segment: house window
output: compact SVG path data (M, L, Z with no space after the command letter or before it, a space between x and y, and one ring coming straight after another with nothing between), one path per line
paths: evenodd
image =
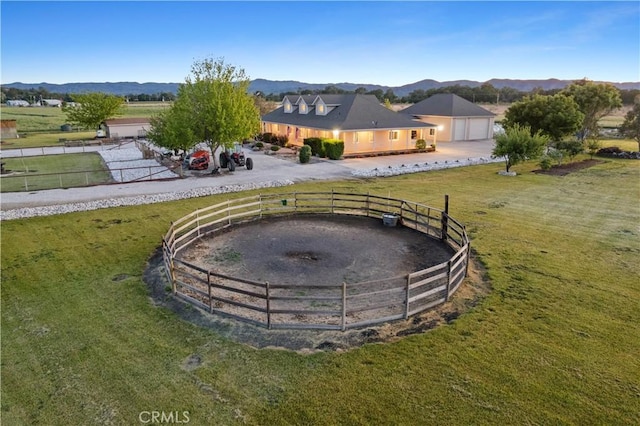
M354 144L358 144L359 140L359 132L354 132L353 135L353 142Z
M325 106L322 104L318 104L317 107L317 114L320 115L324 115L325 113Z
M290 102L288 101L286 101L284 105L284 112L287 113L291 113L292 111L292 106Z
M395 130L391 130L390 132L389 130L389 140L391 141L395 141L399 139L399 132Z
M418 137L417 132L418 134L417 130L411 130L411 139L414 140L412 139L417 139Z
M301 115L302 114L306 114L307 112L307 105L305 103L301 103L299 107Z
M429 131L429 135L432 136L436 135L435 134L435 129L431 128Z

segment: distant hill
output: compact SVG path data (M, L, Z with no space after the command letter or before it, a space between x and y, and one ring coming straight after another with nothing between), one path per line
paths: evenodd
M556 79L534 80L494 79L483 82L469 80L439 81L428 79L397 87L370 84L342 83L329 83L315 84L296 81L278 81L262 79L254 79L251 83L249 88L250 92L260 91L265 94L275 94L305 90L320 90L328 86L335 86L344 90L353 91L360 87L364 87L368 91L380 89L384 91L391 89L396 96L405 96L416 90L426 90L456 85L474 87L487 83L497 88L510 87L519 91L528 92L536 88L540 88L544 90L561 89L573 82L573 80L560 80ZM16 82L2 85L6 88L16 88L25 90L43 88L52 93L75 93L100 92L118 95L137 94L143 94L176 93L180 83L155 83L151 82L143 83L131 82L75 83L56 84L46 83L24 83ZM614 86L622 90L640 89L640 82L625 82L619 83L613 82Z

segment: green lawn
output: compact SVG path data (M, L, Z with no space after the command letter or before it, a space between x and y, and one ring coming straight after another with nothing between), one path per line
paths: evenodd
M328 352L304 355L282 350L258 350L226 340L215 333L181 321L171 311L153 306L142 276L148 257L156 250L169 222L195 209L225 200L229 195L3 222L1 259L2 283L2 424L140 424L140 411L189 411L190 424L386 424L391 425L456 424L573 424L640 425L640 265L637 258L640 251L640 161L611 160L562 178L529 173L538 167L534 162L515 166L518 177L497 176L502 163L363 181L315 182L296 185L290 190L304 191L336 189L377 193L442 207L444 193L450 195L451 214L467 225L473 247L492 282L492 292L474 308L448 325L392 343L368 345L342 353ZM202 361L196 369L187 362L194 355Z
M66 154L42 156L11 158L3 159L6 170L13 172L12 174L3 176L0 181L0 192L12 192L75 187L107 183L111 181L111 174L98 153L88 153Z

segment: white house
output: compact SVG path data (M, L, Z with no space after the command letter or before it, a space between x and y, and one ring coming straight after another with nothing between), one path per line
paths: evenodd
M286 135L290 143L301 146L305 138L314 137L341 139L344 143L344 155L379 153L414 150L418 139L423 139L429 144L436 144L436 126L416 120L409 116L392 111L383 106L374 95L348 94L321 94L317 95L288 95L284 97L282 107L262 116L262 132L278 135Z

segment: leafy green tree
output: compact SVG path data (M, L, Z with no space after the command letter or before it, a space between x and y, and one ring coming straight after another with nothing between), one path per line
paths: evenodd
M384 99L388 99L390 103L394 103L397 102L398 98L395 94L392 89L387 89L387 90L384 95Z
M499 157L505 157L506 172L509 172L512 166L524 161L537 158L541 156L548 141L548 137L542 134L540 130L533 133L529 127L515 124L496 136L496 145L493 151L493 155Z
M183 106L194 140L205 142L209 147L214 157L214 162L218 167L218 160L215 154L218 148L231 148L234 142L239 141L257 134L260 128L260 115L252 96L247 93L250 81L243 69L224 63L223 59L207 59L194 62L191 69L191 75L186 78L184 83L180 88L175 102Z
M175 102L169 109L164 110L150 119L151 128L147 133L147 138L159 146L175 151L182 150L186 152L200 142L194 133L191 118L191 112L183 97Z
M626 115L623 123L620 128L621 133L626 137L633 139L638 143L638 149L640 152L640 100L635 102L633 107Z
M517 102L511 105L505 113L505 119L502 125L506 128L517 126L530 128L532 136L538 132L540 132L554 141L559 141L566 136L574 134L579 128L583 120L584 116L579 110L577 103L570 97L561 94L557 94L552 96L536 95L528 96Z
M608 83L595 83L586 79L576 81L565 88L561 93L572 97L578 105L580 110L585 115L578 135L579 139L583 141L590 135L599 135L598 121L605 116L622 106L622 102L619 89Z
M124 100L122 97L100 93L89 93L85 94L73 95L74 105L67 104L61 109L66 115L68 122L81 128L94 129L98 129L101 123L106 120L123 114Z

